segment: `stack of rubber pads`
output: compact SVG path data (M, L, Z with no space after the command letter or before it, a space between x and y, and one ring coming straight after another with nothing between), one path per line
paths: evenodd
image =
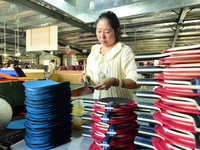
M137 106L134 101L130 99L113 97L114 98L104 98L97 100L92 99L88 100L83 100L84 103L94 103L94 105L92 106L85 106L84 110L88 111L92 111L94 113L91 115L86 115L86 114L82 116L82 119L87 120L92 120L95 122L91 123L83 123L82 128L87 129L89 129L84 131L82 135L85 137L90 137L94 140L92 144L90 145L89 150L115 150L113 149L120 150L131 150L136 149L136 147L133 142L134 140L135 135L136 137L138 131L136 130L137 124L138 123L134 120L136 119L136 115L133 111Z
M200 78L200 45L193 45L191 46L187 46L174 48L164 51L164 53L157 53L135 54L136 61L145 61L158 59L161 66L148 66L138 67L137 70L138 73L143 74L149 73L154 74L154 78L150 79L146 78L137 80L137 85L148 86L155 86L154 91L146 90L138 90L136 94L138 98L153 98L157 99L154 103L146 101L139 101L138 106L140 108L151 109L155 111L153 114L141 113L137 116L138 121L148 122L150 126L140 126L138 132L139 136L135 137L134 144L158 150L185 150L183 149L192 150L200 150Z
M25 87L25 92L26 98L25 103L27 111L25 115L26 119L25 124L26 130L26 134L24 138L28 147L32 149L49 149L60 145L66 142L70 139L72 131L71 127L72 123L71 111L72 107L71 102L71 90L68 82L55 82L51 80L41 80L37 81L29 81L22 83Z

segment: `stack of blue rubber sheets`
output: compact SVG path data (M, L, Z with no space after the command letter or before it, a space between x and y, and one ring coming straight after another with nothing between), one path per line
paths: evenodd
M28 147L32 149L38 149L40 150L45 149L49 149L60 145L66 142L70 139L72 131L71 129L72 121L71 113L72 109L71 100L71 91L69 82L57 82L50 80L40 80L38 81L29 81L22 83L25 87L25 94L26 98L25 103L27 112L26 113L26 119L25 124L26 130L26 134L24 138Z

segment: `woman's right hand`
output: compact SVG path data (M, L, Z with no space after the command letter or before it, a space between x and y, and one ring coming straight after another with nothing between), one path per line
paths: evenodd
M79 78L79 83L80 81L83 85L85 81L84 78L85 74L83 72L82 74ZM86 78L88 82L88 84L89 84L91 80L90 76L86 76Z
M99 90L108 90L112 85L113 87L114 80L111 78L106 78L101 80L100 80L97 85L96 85L92 88Z
M83 85L84 81L84 75L82 73L81 76L79 78L79 83L80 81Z

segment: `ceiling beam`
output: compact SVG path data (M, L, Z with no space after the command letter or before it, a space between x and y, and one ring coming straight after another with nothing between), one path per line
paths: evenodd
M6 49L6 53L7 51L12 52L16 52L14 50ZM4 48L0 48L0 51L4 51Z
M55 19L66 23L71 25L82 29L88 32L90 32L94 33L94 28L90 27L86 24L79 22L69 17L67 17L57 12L50 9L44 7L40 5L29 0L6 0L9 2L22 5L23 6L27 7L35 11L39 12L43 14L51 17Z
M15 43L14 42L6 41L6 44L15 45ZM26 47L26 45L20 44L19 43L19 47L27 48Z
M178 19L176 30L174 35L172 44L172 48L175 46L178 36L180 29L185 18L189 9L189 7L186 7L182 9L179 17L179 21Z
M15 31L14 30L6 29L6 33L11 34L15 34ZM2 28L0 28L0 32L3 33L4 33L4 29ZM25 32L19 32L19 35L21 35L25 34Z

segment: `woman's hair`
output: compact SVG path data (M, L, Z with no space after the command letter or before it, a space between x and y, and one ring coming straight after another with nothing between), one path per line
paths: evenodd
M110 11L105 11L107 12L103 12L96 21L96 26L97 24L99 21L99 20L103 19L107 19L110 25L114 30L116 37L116 41L119 41L120 25L120 23L118 18L115 13L114 13Z

